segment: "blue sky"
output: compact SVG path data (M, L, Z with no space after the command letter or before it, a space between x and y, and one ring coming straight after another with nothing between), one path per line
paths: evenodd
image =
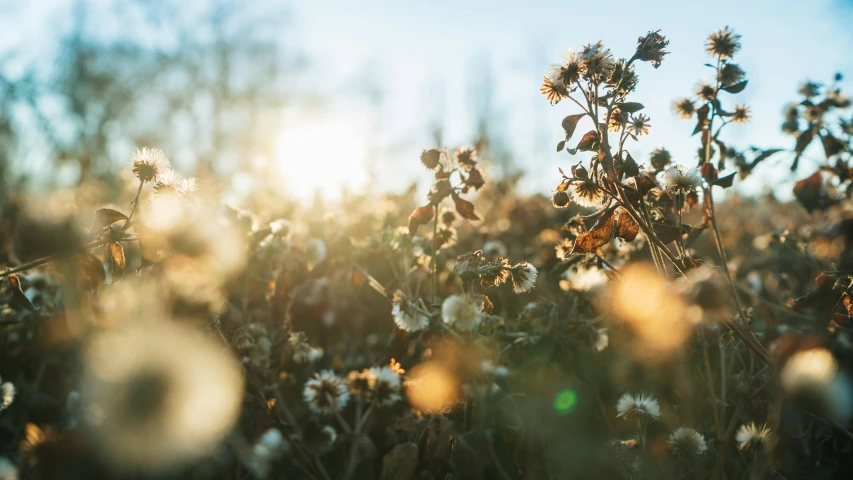
M736 99L751 106L754 121L744 126L730 126L725 136L737 146L791 146L792 140L778 131L784 103L795 99L798 84L806 79L829 82L836 71L853 78L853 29L853 2L836 0L794 1L637 2L511 1L353 1L316 0L293 3L298 35L318 75L311 77L345 99L350 81L363 77L366 63L378 71L377 79L387 94L380 121L389 164L398 165L415 161L418 145L430 145L431 137L425 123L444 124L447 144L470 142L473 127L471 89L486 58L494 75L496 114L521 166L530 171L524 187L538 191L557 185L556 167L578 161L553 149L561 136L560 119L573 111L565 102L551 108L537 90L549 64L558 61L565 49L602 39L618 56L630 56L638 36L651 29L661 29L671 41L667 58L658 70L645 63L639 67L640 84L633 98L645 105L653 127L650 135L631 148L636 158L645 158L652 149L665 145L679 162L693 163L698 139L689 137L693 124L674 118L670 105L674 98L691 94L699 78L711 78L703 45L709 33L728 24L742 35L743 48L735 59L747 72L750 86ZM761 183L791 180L786 168L767 169L741 187L754 192ZM849 94L853 82L844 80Z

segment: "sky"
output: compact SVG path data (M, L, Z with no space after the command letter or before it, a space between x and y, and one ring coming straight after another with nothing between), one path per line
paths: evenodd
M694 124L675 118L670 103L678 97L691 95L698 81L714 77L704 47L708 34L728 24L742 35L742 49L734 59L746 70L750 85L735 99L750 106L754 120L745 126L731 125L723 136L739 147L792 147L792 139L778 131L785 103L795 100L798 84L807 79L827 84L838 71L853 79L853 29L853 2L848 0L671 2L483 1L351 1L315 0L293 3L295 25L317 75L311 78L333 91L346 91L353 79L364 78L366 68L375 69L373 77L385 91L378 136L393 178L402 171L418 173L405 166L416 162L419 147L433 147L429 125L442 125L446 133L444 142L451 147L472 141L475 105L471 93L491 70L494 93L494 117L519 164L527 173L524 188L535 191L552 188L559 182L557 168L579 161L553 148L562 137L561 118L575 112L567 101L551 107L538 90L549 65L558 61L566 49L601 40L618 56L631 56L638 36L660 28L670 41L669 54L657 71L647 63L638 66L640 82L633 99L644 104L652 125L651 133L629 149L636 159L646 159L651 150L665 145L677 161L693 165L698 138L690 137ZM740 188L757 192L763 184L790 183L816 164L805 162L799 175L791 176L786 167L766 168ZM849 93L853 84L847 79L842 84ZM787 165L789 158L781 155L776 162Z
M853 95L853 0L669 2L613 2L474 0L391 1L367 0L280 0L292 13L282 32L308 61L297 82L304 90L322 94L323 102L317 103L315 94L296 101L282 114L286 130L279 140L280 152L297 151L292 160L282 153L282 168L289 177L294 168L339 171L338 182L364 186L370 177L363 168L372 168L376 179L371 186L384 190L401 190L413 179L429 180L418 162L420 149L434 147L433 128L443 129L442 143L450 149L473 142L477 116L486 97L491 125L525 174L522 186L525 191L547 193L559 183L558 167L567 167L589 156L555 152L555 144L562 139L561 118L577 112L568 101L552 107L538 91L549 65L559 61L565 50L601 40L618 56L630 57L641 34L660 28L670 41L669 54L658 70L645 63L638 65L639 84L631 99L644 104L653 129L628 149L642 163L654 148L667 147L677 162L693 165L699 138L691 137L693 122L678 120L672 112L672 100L692 94L698 81L713 77L704 48L708 34L727 25L742 35L742 49L734 59L747 73L749 85L735 100L751 107L753 122L728 127L723 139L736 147L791 147L794 141L779 131L784 104L796 99L797 86L806 79L828 84L837 71L848 77L841 86ZM20 45L35 51L57 38L57 22L68 16L68 0L41 0L29 3L0 0L0 27L9 34L0 39L0 47ZM797 174L788 173L789 157L778 156L778 167L766 166L737 187L745 193L759 192L764 184L789 192L792 181L810 174L823 156L813 149ZM112 25L98 24L98 32L132 30L133 26ZM291 186L300 194L309 194L314 185L296 181ZM328 131L340 141L311 147L311 139L326 140ZM121 2L93 1L94 8L121 8ZM356 162L344 158L347 150L357 149ZM308 153L317 155L316 161L304 161ZM353 166L371 159L370 167Z

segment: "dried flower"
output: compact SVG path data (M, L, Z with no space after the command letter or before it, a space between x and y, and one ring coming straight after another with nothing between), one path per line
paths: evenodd
M569 206L570 202L570 197L567 191L559 190L552 195L552 203L554 207L559 208L564 208Z
M553 84L552 80L546 75L543 80L543 84L540 88L540 92L545 95L547 99L552 105L556 104L568 95L568 91L562 86Z
M374 367L369 370L370 374L370 398L374 405L378 407L386 407L398 402L402 398L400 393L401 387L400 376L388 367Z
M616 62L612 54L608 48L604 47L601 41L594 44L590 44L586 45L580 55L580 64L583 75L586 79L599 82L606 79L610 78L616 66Z
M750 109L745 105L736 105L732 114L732 121L736 123L746 123L750 118Z
M421 156L421 161L424 166L429 170L437 170L440 166L440 158L441 154L440 150L436 149L431 149L427 150L423 150Z
M526 262L524 262L511 267L511 275L514 293L523 293L529 291L534 285L536 281L538 273L536 268L532 265Z
M466 295L456 294L446 298L442 304L441 312L444 323L462 331L472 331L476 329L483 320L483 315L481 311L482 301L478 300Z
M650 155L650 162L655 171L659 172L663 170L670 164L672 159L671 155L669 151L662 147L660 148L654 149Z
M706 50L715 57L726 58L730 58L741 48L740 41L741 35L737 34L727 26L721 29L716 32L711 34L706 45Z
M716 91L715 87L707 83L702 82L697 85L696 89L696 93L704 102L712 101L716 95Z
M819 95L822 85L811 81L808 81L801 84L798 91L802 96L808 99L813 98Z
M638 37L637 47L635 55L638 60L651 62L654 68L658 68L660 65L664 56L670 52L662 50L668 46L669 42L664 36L660 34L660 30L655 31L651 31L644 36Z
M165 171L169 169L169 161L163 151L158 149L144 147L141 149L137 149L132 157L133 163L132 171L141 182L148 182L155 181Z
M343 379L335 375L333 371L329 370L325 370L317 374L316 373L314 378L306 382L303 391L303 398L313 412L328 415L338 412L343 409L350 397L347 391L347 386Z
M625 112L622 112L619 108L615 108L611 114L610 119L608 123L608 131L613 132L619 132L627 123L629 119L629 115Z
M648 133L651 126L649 123L650 118L643 114L639 114L632 117L628 126L628 130L634 134L640 136Z
M292 356L293 360L298 363L312 363L320 359L324 353L322 349L312 347L307 341L307 337L304 332L292 332L288 338L288 343L293 353Z
M660 416L660 407L658 401L650 395L644 393L636 396L629 393L625 393L619 399L617 403L617 416L633 421L638 421L647 422L657 420Z
M401 329L408 332L415 332L425 329L429 324L429 317L426 315L399 290L393 295L392 306L392 316L396 325Z
M620 59L610 75L607 79L607 86L615 92L618 96L623 97L634 90L638 82L638 78L632 64L630 67L624 59Z
M368 401L370 397L370 390L374 375L370 369L365 369L359 372L354 370L350 372L345 379L348 391L353 398Z
M671 434L668 441L673 454L678 457L697 457L704 453L707 449L707 445L704 437L694 429L686 427L680 427Z
M665 170L661 176L661 186L673 193L686 193L702 185L702 179L697 169L693 168L688 168L681 165L675 165Z
M552 84L564 90L568 90L573 84L578 82L581 74L581 57L579 53L571 49L568 49L561 64L552 65L550 71L550 80Z
M601 207L605 199L605 194L599 186L590 181L585 181L583 182L575 182L571 184L572 200L582 207L596 208Z
M725 63L719 71L718 74L718 80L723 87L731 85L741 81L745 75L745 71L739 67L739 65L732 63Z
M320 433L324 443L329 446L333 445L337 438L337 432L334 427L330 426L331 425L327 425L322 428Z
M694 102L690 99L685 97L677 100L673 102L673 109L677 115L683 119L688 119L692 117L696 112L696 106Z
M469 171L476 166L478 159L478 155L476 150L469 147L463 148L458 148L454 153L455 158L461 167L467 171Z
M764 443L770 435L770 429L764 424L758 426L753 422L742 425L738 430L735 437L738 444L739 449L746 452L755 453Z

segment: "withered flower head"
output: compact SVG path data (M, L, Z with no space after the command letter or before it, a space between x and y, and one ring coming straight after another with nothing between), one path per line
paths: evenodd
M516 293L523 293L529 291L535 284L538 274L537 269L532 265L526 262L523 262L512 267L511 272L511 278L513 286L513 291Z
M370 369L365 369L360 372L354 370L349 373L345 379L348 391L352 398L360 399L364 401L368 401L370 397L370 386L374 378L373 374Z
M757 452L770 435L770 429L765 425L757 425L753 422L741 426L736 433L736 440L738 443L738 448L742 451L753 453Z
M388 367L374 367L369 370L370 376L370 399L373 404L380 408L389 406L401 400L401 381L399 375Z
M457 161L461 167L468 171L475 167L477 163L478 159L478 155L476 150L472 148L468 147L460 148L454 151L454 155Z
M604 47L601 41L594 44L590 44L586 45L580 55L581 59L580 62L582 72L585 78L589 80L599 82L611 77L613 72L616 67L616 62L612 54L608 48Z
M590 181L586 181L582 182L575 182L571 184L572 200L580 206L591 208L597 208L602 206L605 200L605 194L599 186Z
M806 107L804 114L804 118L811 122L817 122L821 121L825 113L825 109L820 105L811 105Z
M800 85L798 92L804 97L808 99L813 98L819 95L822 85L811 81L806 81Z
M510 272L510 265L507 259L499 256L496 260L487 263L478 270L481 285L486 286L498 286L504 283L509 278Z
M739 67L739 65L732 63L725 63L718 73L718 80L722 86L729 86L741 81L745 75L745 71Z
M618 96L623 97L634 90L638 82L638 77L633 66L628 66L624 59L621 59L616 62L616 65L611 74L607 79L607 86L613 90Z
M736 105L732 114L732 121L736 123L745 123L749 121L750 117L750 109L745 105Z
M673 109L677 115L683 119L688 119L692 117L696 112L696 107L695 103L690 99L685 97L677 100L673 102Z
M662 147L654 150L650 155L650 162L655 171L659 172L665 169L671 162L672 158L670 152Z
M628 130L634 134L640 136L648 133L651 126L649 122L650 118L643 114L639 114L631 118L628 126Z
M619 132L625 126L629 119L629 114L620 110L621 109L615 108L611 114L610 119L608 123L608 131L613 132Z
M318 414L333 414L343 409L350 398L345 381L337 376L330 370L325 370L316 374L314 378L306 382L303 391L303 398L308 405L309 409Z
M697 457L704 453L707 449L707 445L704 437L694 429L686 427L680 427L673 432L668 439L668 443L673 453L677 457Z
M568 90L560 85L555 85L549 77L545 75L541 88L540 86L540 91L552 105L559 103L564 98L568 97Z
M551 66L549 78L552 84L562 89L567 90L580 79L581 71L581 58L580 54L572 49L568 49L562 62Z
M660 34L660 30L651 31L644 36L638 37L637 47L635 56L638 60L651 62L654 68L658 68L660 65L664 56L669 53L663 50L668 46L669 42L664 36Z
M421 156L421 162L427 169L432 171L437 170L440 166L440 158L441 154L440 150L436 149L431 149L427 150L423 150Z
M633 395L629 393L625 393L619 399L617 403L617 416L624 418L630 421L637 421L648 422L656 420L660 417L660 407L658 402L655 398L648 394Z
M570 198L569 193L563 190L559 190L553 194L552 199L552 203L554 207L559 208L564 208L569 206L570 202Z
M685 193L694 190L701 185L702 179L696 168L692 169L679 165L675 165L666 169L662 174L660 183L666 190L675 193Z
M150 182L156 180L163 172L169 168L170 163L163 151L159 149L143 147L142 149L137 149L132 158L133 162L132 173L142 182Z
M737 34L727 26L721 29L716 32L711 34L706 45L706 50L715 57L726 58L730 58L741 48L740 41L741 35Z
M703 100L707 102L713 100L716 94L714 86L703 82L699 84L696 88L696 94Z
M446 298L442 304L441 313L444 323L457 329L463 331L472 331L476 329L483 320L483 315L481 311L482 305L482 300L469 295L456 294Z
M393 296L392 305L392 316L396 325L401 329L408 332L415 332L425 329L429 324L429 317L425 314L399 290Z
M445 210L441 215L441 221L444 225L449 227L454 225L456 223L457 219L456 215L453 211L449 210Z

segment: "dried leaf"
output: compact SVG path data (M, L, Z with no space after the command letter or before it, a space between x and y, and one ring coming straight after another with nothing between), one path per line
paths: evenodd
M625 151L626 156L622 163L624 174L629 177L633 177L639 175L639 169L638 165L629 152Z
M128 217L122 213L112 209L106 208L102 208L95 211L91 229L92 231L99 230L116 222L126 220Z
M115 282L122 277L126 266L126 260L123 248L121 244L117 242L107 244L108 264L111 274L112 282Z
M806 149L813 139L815 134L815 129L814 128L801 132L798 137L795 147L795 153L796 155L791 167L791 171L795 171L797 169L800 158L805 149Z
M463 199L454 193L452 196L455 206L457 212L464 218L470 220L480 220L480 218L475 214L474 209L474 205L470 202Z
M627 102L621 103L616 105L616 108L625 113L635 113L645 108L643 104L635 102Z
M823 187L821 172L818 171L810 176L796 183L793 190L794 195L807 211L822 210L835 203L833 200L826 196Z
M77 265L81 278L88 288L95 289L103 285L106 277L102 262L95 256L88 252L83 252L75 255Z
M408 226L410 235L413 236L415 235L419 226L426 224L432 220L433 220L435 213L435 207L431 204L428 205L417 207L410 216Z
M747 85L748 81L744 79L743 81L724 87L721 89L727 92L735 94L739 93L744 90Z
M570 115L564 118L562 122L562 126L564 130L566 135L565 139L566 141L570 140L576 128L578 123L585 115L583 114L579 114L575 115Z
M576 150L581 151L592 151L597 149L598 147L599 140L597 132L595 130L591 130L585 134L581 140L577 145Z
M697 116L697 124L692 134L694 135L702 130L707 125L707 121L708 115L710 111L710 107L706 104L696 110Z
M724 188L728 188L732 186L735 175L735 173L731 173L731 174L721 177L712 183L712 185L717 186Z
M615 237L621 238L629 242L635 239L639 232L639 225L637 224L626 209L620 209L617 216Z
M559 142L558 142L556 150L558 152L562 151L565 147L566 141L564 140Z
M478 190L486 183L479 169L475 168L471 168L467 175L464 179L463 183L468 187Z
M574 242L570 255L574 254L589 253L604 245L614 238L618 237L630 241L636 238L639 231L639 226L624 209L610 209L604 213L600 219L589 231L581 233Z
M843 141L833 136L831 132L827 132L826 134L821 136L824 150L827 158L829 158L841 152L845 149L846 145Z
M10 275L8 279L10 283L11 287L12 296L9 302L9 305L15 308L33 311L37 310L37 309L23 291L21 282L18 276L14 275Z

